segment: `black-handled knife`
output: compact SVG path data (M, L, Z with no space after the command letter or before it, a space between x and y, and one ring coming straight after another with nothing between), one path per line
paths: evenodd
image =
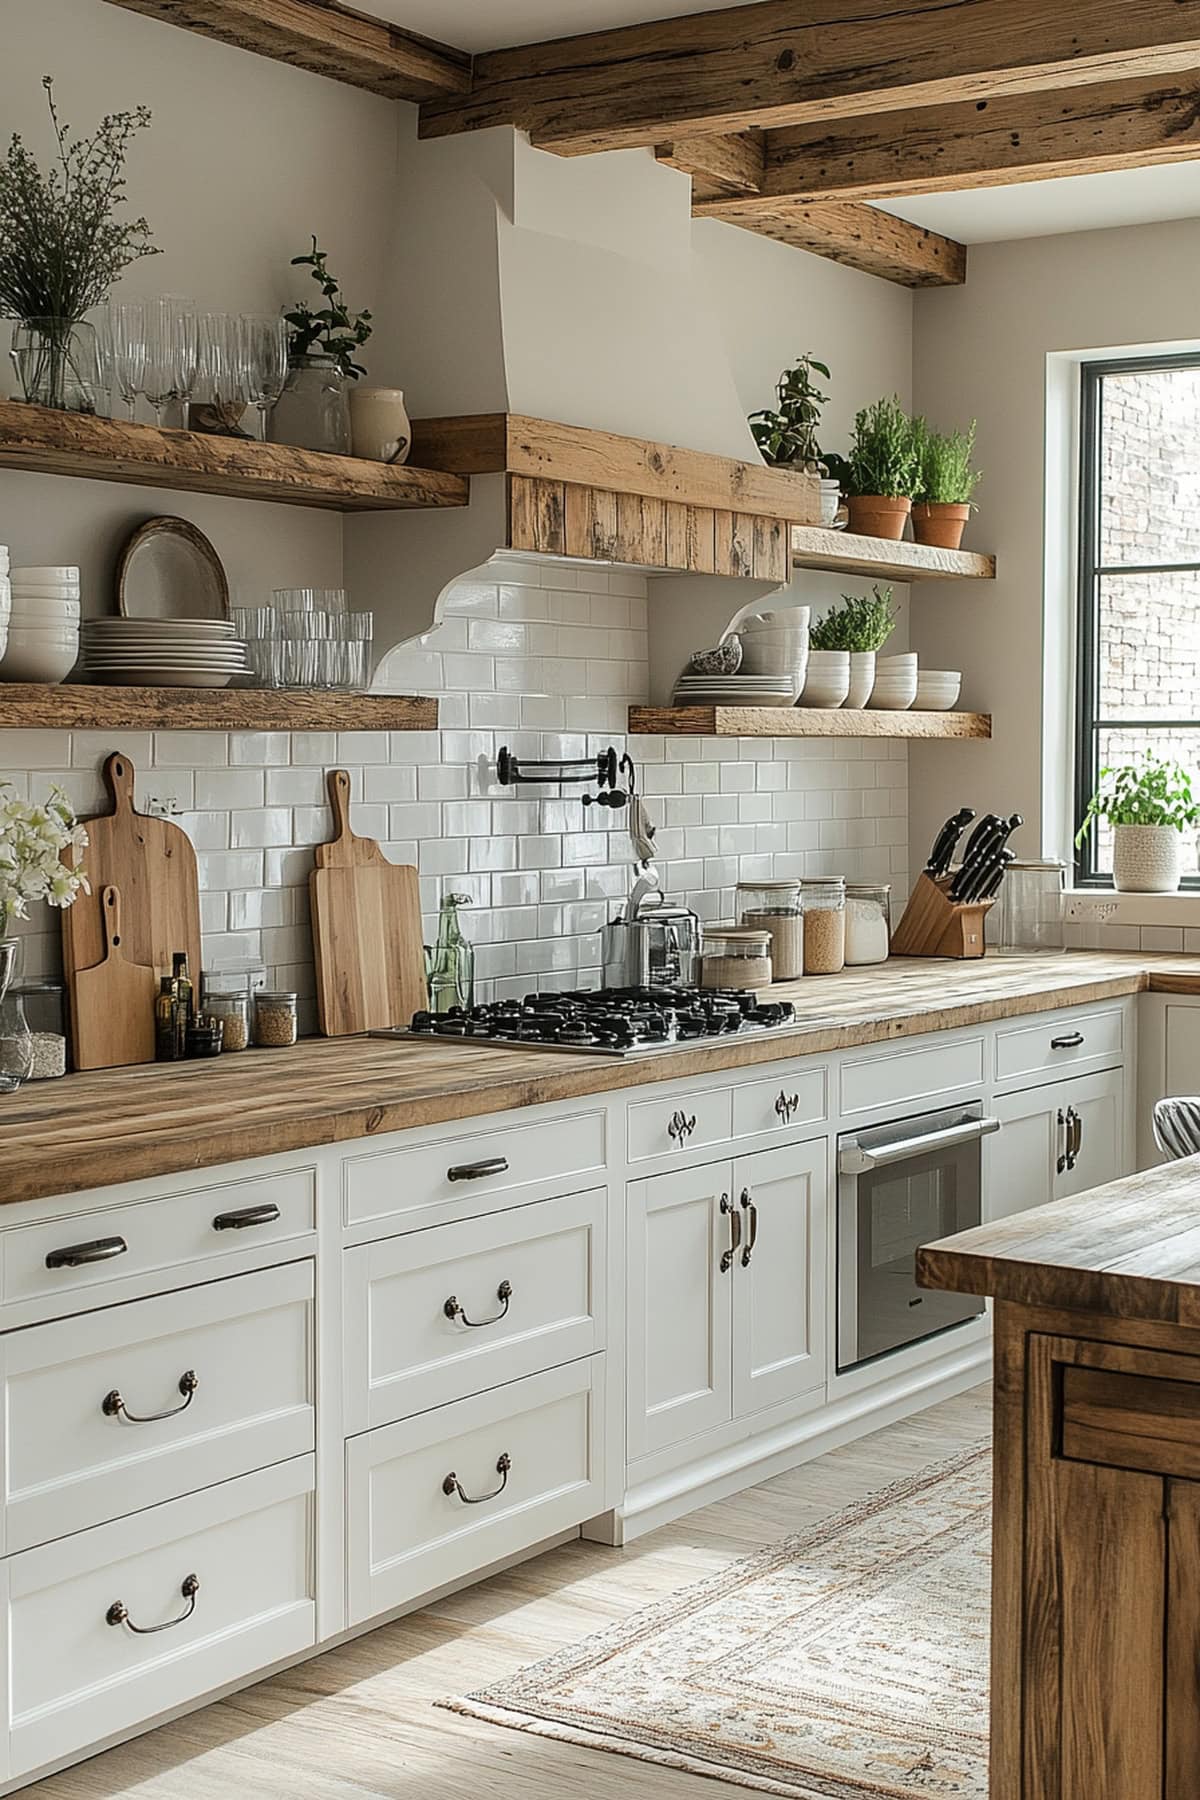
M976 867L961 899L961 903L968 904L991 900L998 889L1008 865L1017 859L1014 852L1002 846L994 851L991 857Z
M986 830L973 834L974 844L970 845L950 891L950 898L958 903L978 896L977 875L985 865L990 867L998 851L1002 849L1010 836L1023 822L1022 815L1014 813L1007 820L993 814Z
M958 840L963 830L975 817L974 809L966 806L944 823L935 840L926 865L926 873L935 878L945 874L949 868Z
M967 840L961 858L961 866L965 867L977 860L986 841L1002 823L1001 817L993 813L987 813L979 821Z

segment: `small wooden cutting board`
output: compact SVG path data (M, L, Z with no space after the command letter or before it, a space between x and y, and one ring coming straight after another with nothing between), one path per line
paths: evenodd
M153 1061L155 1056L154 1004L158 985L153 967L128 960L122 932L122 899L116 886L106 885L98 896L105 935L105 956L96 966L75 972L73 1009L76 1065L79 1069L106 1068Z
M389 863L375 840L354 835L349 823L350 777L344 770L331 770L326 777L336 832L332 841L316 847L316 865L309 879L319 1018L324 1035L340 1036L393 1026L408 1026L413 1013L427 1005L418 874L414 866Z

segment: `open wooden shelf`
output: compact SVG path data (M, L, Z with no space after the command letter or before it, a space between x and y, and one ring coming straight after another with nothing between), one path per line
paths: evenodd
M319 689L203 689L172 687L99 686L83 683L60 685L0 683L0 728L230 730L344 731L365 730L413 731L438 729L438 704L435 698L342 692Z
M0 401L0 467L345 511L461 507L469 502L468 480L449 472L386 464L245 439L159 428L10 401Z
M786 707L737 707L710 705L659 708L639 705L629 709L629 731L634 734L694 735L724 737L782 737L941 740L990 739L991 715L968 712L853 710Z
M908 582L932 580L995 579L996 561L992 555L966 550L951 551L904 541L890 541L816 526L794 525L791 533L792 565L798 567Z

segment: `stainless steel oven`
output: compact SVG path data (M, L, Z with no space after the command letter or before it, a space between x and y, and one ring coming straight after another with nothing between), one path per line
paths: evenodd
M945 1330L983 1312L984 1302L971 1296L923 1290L915 1282L914 1257L919 1245L982 1223L982 1138L999 1129L999 1120L984 1117L981 1103L973 1103L840 1136L838 1149L837 1368L841 1373Z

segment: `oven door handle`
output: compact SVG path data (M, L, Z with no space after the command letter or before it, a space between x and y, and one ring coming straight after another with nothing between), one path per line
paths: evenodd
M902 1139L870 1149L864 1148L854 1139L848 1140L839 1151L839 1169L842 1174L858 1175L944 1149L977 1141L1001 1129L1001 1120L985 1117L922 1135Z

